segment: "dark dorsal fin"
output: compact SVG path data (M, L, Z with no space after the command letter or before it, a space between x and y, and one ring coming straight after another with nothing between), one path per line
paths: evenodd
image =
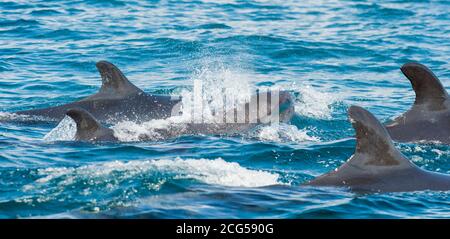
M390 136L382 124L369 111L357 106L351 106L348 111L348 115L356 134L356 139L357 143L355 153L348 163L355 165L361 168L369 166L397 166L401 167L405 166L408 167L412 165L405 156L402 155L395 147Z
M137 87L128 80L125 76L116 66L109 62L105 61L100 61L95 64L101 76L102 80L102 85L98 94L101 95L105 95L120 96L133 94L142 92L142 90Z
M409 79L416 94L415 105L421 104L430 103L437 107L443 103L447 98L448 100L448 95L445 89L437 77L433 73L432 71L425 66L419 63L405 63L401 68L401 70L405 76Z
M77 128L77 134L87 134L95 131L102 127L101 125L90 113L83 109L79 108L73 108L75 109L70 109L65 113L75 121Z
M368 111L358 106L351 106L348 111L348 115L356 134L356 147L354 155L345 163L337 169L320 176L307 183L307 185L330 186L353 186L358 187L359 184L370 182L377 182L387 180L384 176L397 170L416 168L401 152L396 149L389 135L386 130L378 120Z
M70 109L65 113L76 122L77 131L75 137L76 140L92 140L103 133L102 131L110 131L110 129L103 127L90 113L85 110L81 108L76 108Z

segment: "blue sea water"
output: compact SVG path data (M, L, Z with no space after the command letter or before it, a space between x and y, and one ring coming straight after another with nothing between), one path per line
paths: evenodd
M61 104L82 98L97 91L101 82L94 63L100 60L108 60L117 65L132 82L147 92L177 95L189 92L195 80L203 80L211 89L227 86L235 90L278 87L291 91L296 98L296 116L291 125L264 127L254 134L229 137L208 135L186 135L175 138L143 142L136 136L150 132L152 127L170 124L164 121L135 124L128 122L113 126L121 135L121 143L84 143L70 140L74 125L67 119L58 125L52 123L0 122L0 218L46 217L103 218L115 217L134 218L450 218L450 192L417 192L358 195L341 188L312 188L298 186L304 182L339 166L353 154L355 145L354 132L347 118L346 109L354 104L367 108L384 122L408 109L415 98L409 82L398 68L407 61L419 61L429 66L442 81L446 88L450 90L450 2L446 0L323 1L319 0L289 1L245 1L231 0L165 1L111 0L1 1L0 8L0 118L8 118L13 111ZM450 146L429 144L396 144L405 155L422 168L450 174Z

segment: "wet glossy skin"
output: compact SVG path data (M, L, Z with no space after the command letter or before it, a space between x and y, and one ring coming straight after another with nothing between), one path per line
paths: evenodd
M418 63L407 63L401 67L401 71L410 81L416 95L415 101L411 109L406 112L387 124L386 128L393 140L404 142L432 141L446 144L450 144L450 99L447 92L439 80L430 69L423 65Z
M140 92L140 93L125 97L127 98L111 99L105 98L89 100L83 100L58 106L41 109L23 111L15 112L18 114L25 115L40 116L53 121L58 121L64 118L66 111L72 108L82 108L90 112L98 121L106 123L113 123L125 120L128 120L138 122L147 121L153 119L160 119L170 117L173 106L177 104L181 100L168 96L152 95Z
M421 169L409 161L400 151L396 149L387 131L375 117L369 112L357 106L352 106L349 110L349 117L356 132L356 137L357 143L354 155L344 164L337 169L320 176L304 185L314 186L328 186L347 187L356 192L397 192L431 190L442 191L450 190L450 175L432 172Z

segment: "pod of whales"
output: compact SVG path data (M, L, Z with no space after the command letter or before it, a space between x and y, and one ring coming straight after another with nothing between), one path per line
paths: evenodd
M15 112L18 115L33 116L37 116L49 121L59 121L64 118L67 111L72 108L81 108L86 110L92 114L95 118L102 122L113 123L125 120L140 122L155 119L162 119L171 116L173 107L181 100L179 97L147 94L131 83L119 69L111 63L106 61L101 61L95 64L101 76L102 82L101 88L97 93L77 101L57 106L40 109L27 110Z
M450 175L441 174L424 170L410 162L394 145L392 140L403 142L437 142L450 144L450 98L443 85L430 69L420 63L408 63L401 66L401 71L410 81L416 96L413 106L406 112L383 126L371 113L360 107L351 106L348 111L349 118L356 132L356 149L354 155L344 164L337 169L316 178L304 184L312 186L328 186L347 187L356 192L395 192L429 190L450 190ZM67 115L75 121L76 125L75 140L86 141L118 141L113 130L103 125L103 123L115 123L125 120L137 122L142 122L154 119L163 119L171 116L174 106L181 102L180 97L147 94L131 83L117 67L107 61L100 61L96 65L102 79L102 85L99 92L75 102L53 107L14 112L19 115L37 116L54 121L59 121ZM167 138L179 136L183 134L213 134L228 135L237 134L261 124L267 120L259 116L259 110L257 122L251 122L247 120L243 123L184 123L182 130L174 131L167 129L158 129L160 134ZM265 101L262 107L279 113L279 122L289 122L294 112L293 100L291 94L285 91L280 91L278 104L274 106ZM236 106L236 110L249 109L249 102ZM260 104L259 100L262 96L258 93L250 99ZM250 113L246 110L248 119Z
M257 126L263 124L284 122L285 123L290 121L294 113L294 102L290 93L286 91L273 92L269 91L252 95L248 102L238 104L223 115L217 113L216 117L223 120L218 122L196 122L192 120L188 122L174 124L173 127L162 128L153 130L159 135L158 139L172 138L183 135L211 134L216 135L230 135L241 134L252 129ZM83 108L79 107L75 107L68 110L65 114L75 121L77 128L75 140L86 141L114 141L118 140L114 135L114 131L102 125L95 115ZM150 136L144 135L139 140L155 140ZM244 113L239 114L237 112Z
M351 106L348 111L348 115L353 127L356 132L356 149L354 155L345 163L337 169L316 178L311 181L303 184L313 186L328 186L347 187L356 192L398 192L428 190L437 190L439 191L450 190L450 175L437 173L424 170L415 165L406 158L394 145L389 134L380 122L369 112L361 107Z
M405 76L409 79L416 96L414 104L409 110L386 125L386 129L395 141L404 142L434 141L446 144L450 144L450 99L448 94L442 84L432 71L422 64L416 63L407 63L402 66L401 70Z
M155 131L159 136L157 139L165 138L164 139L177 137L183 135L230 135L241 134L261 124L262 123L250 123L179 123L173 127L155 129ZM81 141L118 141L119 139L114 135L114 131L98 122L92 114L81 108L75 108L73 109L69 109L66 114L76 122L76 131L74 140ZM155 140L145 135L139 140L143 141L148 140Z

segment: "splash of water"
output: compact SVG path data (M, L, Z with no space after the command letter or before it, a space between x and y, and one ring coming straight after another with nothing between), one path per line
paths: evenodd
M140 123L129 121L122 121L112 126L115 135L119 140L124 142L150 140L155 141L180 136L188 132L188 123L194 122L209 123L217 123L222 121L217 117L223 117L215 113L233 110L237 104L243 104L248 101L254 91L249 83L251 77L247 72L220 64L207 64L195 72L191 78L194 84L199 84L202 90L196 91L186 89L181 91L182 102L180 110L182 114L163 119L152 120ZM340 99L337 95L321 92L309 85L301 87L285 87L292 91L300 92L295 104L296 112L304 116L321 119L330 119L333 111L333 104ZM316 137L308 135L308 129L300 129L291 125L272 125L263 127L251 136L263 140L279 142L290 141L296 142L313 141L321 141ZM66 116L57 126L43 138L50 141L61 140L73 140L76 131L75 122ZM225 102L232 102L235 104L223 104L224 97L228 98ZM262 90L272 90L272 87L262 87Z
M114 131L114 135L119 141L128 142L147 140L150 141L154 141L167 139L170 136L175 137L181 135L186 132L187 128L186 122L188 122L184 116L173 116L166 119L151 120L146 122L140 123L129 121L125 121L115 124L112 128Z
M182 135L187 132L187 124L192 122L207 123L212 124L222 122L223 118L216 112L225 112L233 110L237 104L243 104L249 100L253 91L249 84L250 74L232 67L228 67L223 64L205 64L203 67L195 71L190 81L194 82L194 87L198 87L202 90L183 89L180 94L182 99L181 108L181 115L173 116L166 119L152 120L142 123L138 123L127 121L120 122L112 127L117 138L121 141L159 140ZM223 104L225 96L227 98L224 102L233 102L233 104Z
M243 104L249 101L254 90L252 88L249 83L251 77L249 73L235 68L226 66L222 64L212 65L209 64L195 71L191 79L196 89L200 89L195 91L187 90L181 91L183 114L186 119L190 119L194 122L216 123L223 119L218 118L216 112L225 111L225 112L233 110L237 104Z
M297 97L295 105L295 109L296 113L306 117L318 119L331 119L332 114L334 110L333 106L338 102L341 101L341 96L337 94L333 93L325 92L320 91L313 87L309 85L304 85L301 87L294 85L294 87L290 89L296 91L294 92L299 92L299 96Z
M59 122L59 123L55 128L45 135L43 139L47 141L66 141L73 140L75 136L76 130L76 124L70 117L66 116Z

